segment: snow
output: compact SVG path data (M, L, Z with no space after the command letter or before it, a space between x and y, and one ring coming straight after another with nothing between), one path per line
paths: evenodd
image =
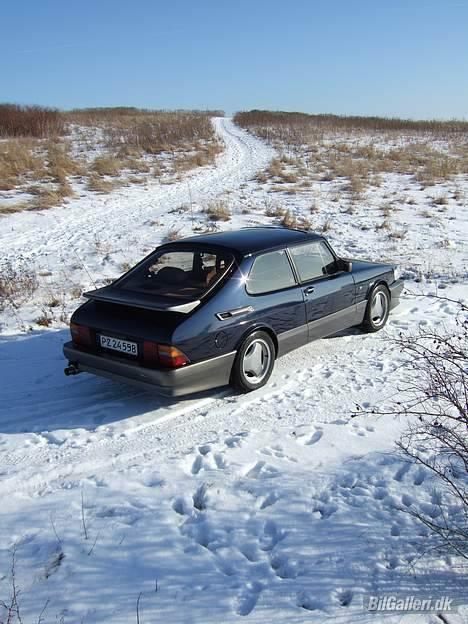
M5 258L23 257L44 274L39 290L13 314L7 309L1 313L0 358L1 379L0 432L0 600L9 601L11 550L16 544L16 585L22 590L18 600L24 622L37 621L44 606L44 622L125 623L136 621L137 605L140 622L277 622L441 623L436 614L374 614L362 609L363 596L387 593L450 595L468 604L465 567L455 557L430 555L420 558L428 543L428 532L400 509L437 509L430 474L406 463L395 452L395 441L407 424L401 420L364 413L375 405L388 406L406 377L400 357L385 340L385 335L416 330L421 324L451 328L456 318L456 305L417 295L421 292L468 299L468 287L463 281L467 208L449 205L450 218L433 228L416 226L411 206L401 206L400 221L408 223L409 240L391 250L384 248L377 232L353 229L350 215L334 213L340 228L332 234L336 246L357 257L392 256L421 281L409 281L408 291L383 332L371 335L353 329L303 347L279 360L267 387L244 396L226 388L176 400L168 399L92 376L64 377L61 344L69 337L64 322L55 317L50 330L41 329L33 322L51 290L64 293L63 310L66 315L79 303L70 294L73 285L90 286L88 273L98 283L121 272L121 262L134 262L176 227L188 234L192 228L191 211L170 212L191 201L195 225L206 227L202 206L221 197L228 200L234 214L227 227L272 221L264 213L268 200L264 189L251 179L275 155L272 148L235 127L229 119L214 120L226 147L214 167L206 167L171 185L150 184L125 188L103 197L86 193L62 207L43 212L10 215L1 220L0 242ZM428 248L439 254L439 273L426 279L416 268L428 262ZM446 614L450 624L466 622L467 608L460 607L457 614ZM311 198L287 198L296 211L304 210ZM366 209L357 219L372 222L373 214ZM435 247L442 236L454 244Z

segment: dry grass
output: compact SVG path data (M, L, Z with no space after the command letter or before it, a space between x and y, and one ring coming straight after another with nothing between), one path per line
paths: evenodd
M0 142L0 190L9 190L13 189L25 180L38 179L46 175L46 171L43 158L39 157L36 153L37 146L37 141L29 139L20 139Z
M116 115L112 118L112 122L104 125L104 133L107 146L120 149L124 146L135 148L149 154L156 154L184 147L188 144L192 145L196 141L209 141L215 139L212 125L208 116L193 112L140 111L134 114Z
M36 137L40 138L49 137L55 137L64 133L64 121L60 113L57 109L48 108L40 106L22 106L14 104L0 104L0 136L5 137Z
M95 159L92 165L92 171L101 176L117 176L120 172L123 167L122 161L115 157L110 155L100 156Z
M54 181L62 183L66 183L69 176L80 176L84 174L84 165L70 156L70 143L57 143L49 142L47 145L47 166L48 172Z
M167 233L167 234L165 238L165 242L172 242L180 239L184 237L183 236L180 229L178 228L171 228Z
M407 233L406 230L402 229L391 229L391 227L387 236L391 239L398 240L402 240L406 237Z
M327 217L322 226L322 233L326 234L332 230L332 224L333 226L331 219L328 217Z
M56 205L64 198L73 194L71 186L74 177L87 178L87 190L106 194L120 185L142 183L146 176L153 175L163 183L174 183L185 172L194 168L212 164L223 146L217 138L210 120L211 115L223 115L222 111L155 111L124 107L77 110L66 113L38 107L22 107L14 105L0 105L0 136L26 137L0 141L0 191L33 189L34 195L32 202L19 202L0 209L2 214L28 209L41 209ZM78 141L79 159L71 155L71 140ZM102 150L99 156L92 158L87 153ZM42 192L34 188L37 182L45 186ZM71 139L65 140L65 133L70 133Z
M27 209L30 205L26 202L14 202L16 203L11 203L1 206L0 207L0 215L5 215L17 213Z
M4 260L0 265L0 310L5 308L8 305L15 307L20 303L30 298L38 286L37 276L33 266L25 261L20 260L15 264L8 260Z
M208 204L204 211L205 213L211 221L226 221L230 220L231 216L231 212L226 202L222 200L219 200Z
M27 209L32 210L39 210L48 209L60 205L66 197L70 197L74 195L72 187L66 182L58 185L53 188L45 186L37 186L28 188L28 192L35 195L34 199L28 204Z
M267 207L265 212L266 216L271 217L282 218L286 215L286 210L282 207L280 205L276 204L277 205L270 205Z
M275 192L301 192L310 187L311 181L326 182L343 182L342 191L349 193L351 200L355 201L361 198L369 186L381 186L383 174L395 173L410 176L424 188L449 180L458 174L468 173L468 121L417 121L385 118L303 114L262 111L236 113L235 121L242 127L273 144L279 150L286 149L295 156L282 155L272 160L268 168L256 176L257 182L266 183L270 178L275 185L269 189ZM280 185L286 182L296 184L295 188L281 189Z
M468 122L460 120L441 121L433 120L413 120L396 118L353 116L343 116L327 114L312 115L295 112L276 112L261 110L254 110L243 112L238 112L233 119L239 125L248 129L264 128L264 138L271 138L273 132L280 128L284 137L289 139L285 144L298 143L298 137L306 135L311 127L317 132L340 131L344 130L372 132L379 131L413 132L437 134L443 136L466 133L468 129Z
M302 216L298 217L294 215L291 211L286 211L278 223L282 226L291 229L296 229L300 230L309 231L313 229L312 223L309 220Z
M42 327L48 327L52 325L53 319L52 315L45 309L44 308L41 314L36 320L36 324Z
M99 193L109 193L116 189L119 185L116 180L108 180L94 173L89 178L86 188L91 191Z

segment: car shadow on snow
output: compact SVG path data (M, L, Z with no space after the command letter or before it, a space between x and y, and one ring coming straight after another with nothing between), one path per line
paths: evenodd
M92 430L101 425L145 415L153 422L162 416L167 417L168 413L184 411L194 407L214 393L204 392L184 398L171 399L134 387L84 373L74 377L65 377L63 370L67 363L62 353L62 345L70 338L67 330L43 330L21 335L0 337L0 377L2 381L2 401L0 407L0 433L40 432L53 430L82 428Z

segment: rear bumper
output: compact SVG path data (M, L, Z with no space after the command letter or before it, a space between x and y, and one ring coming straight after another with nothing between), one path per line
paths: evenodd
M236 352L233 352L173 370L150 369L141 366L137 363L124 361L103 355L89 353L76 348L72 342L67 342L63 348L63 353L68 360L75 365L79 372L86 372L111 379L115 381L139 386L166 396L175 397L214 388L228 384Z
M389 287L391 295L391 307L392 309L398 305L399 303L400 296L403 290L404 286L404 281L401 279L396 279Z

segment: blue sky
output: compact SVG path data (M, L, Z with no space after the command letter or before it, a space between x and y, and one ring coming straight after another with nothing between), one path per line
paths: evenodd
M348 114L371 114L420 118L468 117L468 0L250 0L212 1L106 0L19 0L2 4L0 11L0 101L43 104L65 108L91 106L132 105L153 108L222 108L230 112L243 109L260 108Z

